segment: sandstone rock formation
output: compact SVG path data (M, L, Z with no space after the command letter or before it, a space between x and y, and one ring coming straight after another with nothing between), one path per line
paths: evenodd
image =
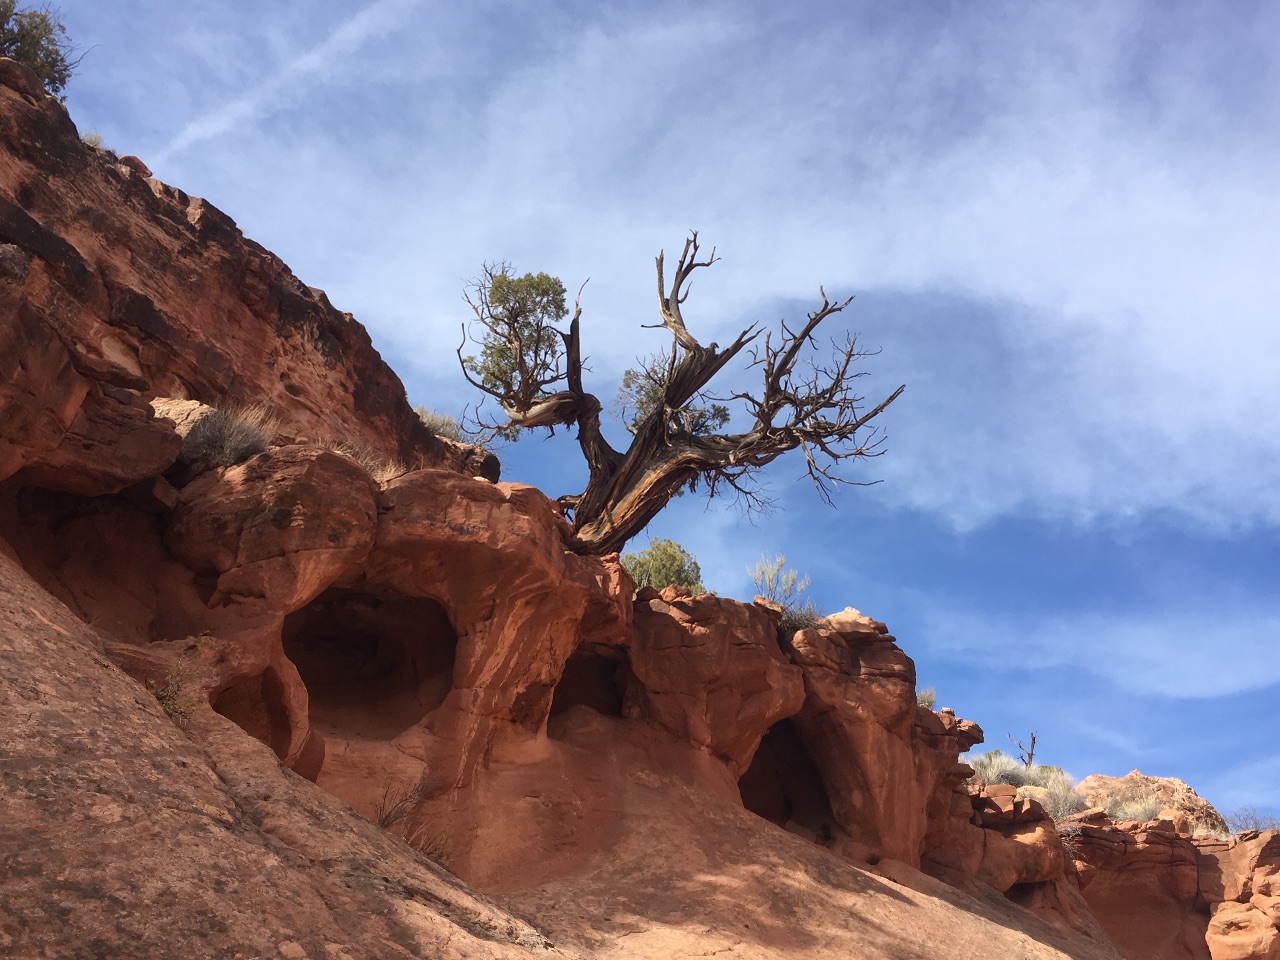
M1078 785L1077 790L1093 807L1105 807L1108 801L1134 806L1148 805L1153 808L1152 813L1173 823L1178 832L1186 836L1215 835L1224 836L1228 834L1226 823L1220 814L1183 781L1173 778L1146 776L1135 770L1122 777L1109 777L1098 774L1090 775Z
M1206 940L1212 960L1277 960L1280 956L1280 831L1251 831L1234 837L1228 844L1200 843L1199 893L1211 911Z
M849 610L787 637L773 608L673 589L640 594L615 557L581 558L565 548L568 528L554 503L532 487L475 478L494 463L427 435L362 329L209 206L83 147L63 109L11 66L0 64L0 703L0 838L0 952L7 956L561 957L792 956L1116 957L1079 890L1105 890L1107 865L1068 856L1040 806L970 782L958 755L982 738L975 724L917 706L914 664L882 624ZM1224 944L1268 944L1258 917L1274 917L1274 848L1223 846L1214 919ZM279 424L268 448L232 466L178 462L196 405L271 405ZM325 444L333 430L413 469L383 479ZM1167 871L1175 898L1186 894L1184 874ZM1161 843L1162 828L1147 826L1141 844Z
M1177 811L1172 808L1153 820L1113 822L1098 808L1072 818L1069 846L1083 896L1122 953L1131 960L1158 957L1174 960L1250 960L1280 956L1280 846L1280 832L1250 832L1226 839L1187 836L1173 821Z
M243 236L232 220L203 199L192 198L83 143L61 104L28 87L25 71L11 63L0 83L0 313L6 318L0 336L0 480L20 472L25 483L87 495L115 492L164 471L181 441L154 417L146 401L155 396L196 400L217 407L264 403L277 413L293 440L359 440L373 452L411 466L432 465L498 478L493 457L433 436L410 408L400 381L379 357L362 325L332 306L323 292L303 285L279 259Z

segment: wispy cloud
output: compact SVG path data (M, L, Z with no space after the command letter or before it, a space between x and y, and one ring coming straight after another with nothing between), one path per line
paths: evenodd
M1010 664L1009 651L1017 650L1016 664L1019 669L1046 671L1067 666L1103 678L1128 695L1182 698L1212 698L1265 689L1280 682L1280 660L1274 653L1280 646L1280 611L1263 609L1221 611L1211 614L1201 608L1148 611L1134 610L1112 615L1081 611L1078 615L1011 618L997 613L983 617L966 612L930 611L923 638L931 654L957 657L1007 670Z
M177 155L197 144L226 134L261 116L282 108L289 99L301 96L312 83L340 74L359 76L359 69L351 66L349 58L371 40L394 31L409 11L418 5L419 0L376 0L372 4L343 21L325 40L290 60L247 92L189 122L152 158L155 166L163 166Z

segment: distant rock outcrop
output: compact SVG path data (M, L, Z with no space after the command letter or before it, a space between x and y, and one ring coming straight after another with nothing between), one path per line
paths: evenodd
M1213 807L1184 782L1175 778L1147 776L1135 770L1122 777L1110 777L1098 774L1090 775L1077 786L1077 790L1092 807L1106 807L1110 801L1121 809L1148 806L1152 812L1141 820L1155 815L1173 822L1178 832L1186 836L1227 836L1229 832L1222 816ZM1113 815L1113 819L1126 819L1121 815Z

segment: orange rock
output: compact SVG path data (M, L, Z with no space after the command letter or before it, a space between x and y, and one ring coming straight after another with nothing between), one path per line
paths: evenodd
M659 597L635 606L635 639L631 647L631 666L640 689L641 716L654 720L681 739L702 747L727 760L735 775L740 775L748 766L764 734L775 723L798 712L804 700L804 683L800 669L786 659L779 649L775 624L761 608L710 595L690 599L686 588L667 587Z

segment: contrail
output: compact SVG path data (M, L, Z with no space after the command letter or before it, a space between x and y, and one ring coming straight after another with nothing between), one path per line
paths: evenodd
M245 94L191 121L155 155L153 162L158 168L181 152L196 144L224 134L253 118L267 112L281 100L281 94L319 74L338 58L352 54L374 36L388 33L397 27L411 9L418 5L419 0L376 0L371 5L343 22L325 40L286 64L273 75Z

